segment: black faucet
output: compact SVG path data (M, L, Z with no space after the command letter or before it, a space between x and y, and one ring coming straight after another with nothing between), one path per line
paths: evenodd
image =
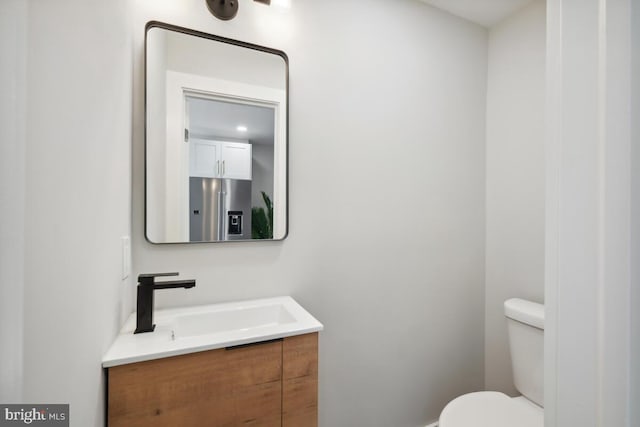
M136 328L133 334L148 332L152 332L155 328L155 324L153 324L154 290L159 289L186 288L185 289L195 287L195 280L183 280L167 281L158 283L154 283L155 277L178 276L179 272L173 272L169 273L164 273L142 274L138 275L137 298L137 319Z

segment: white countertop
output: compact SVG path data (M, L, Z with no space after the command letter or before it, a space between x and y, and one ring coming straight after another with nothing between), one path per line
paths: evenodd
M134 334L136 323L136 313L132 314L125 323L119 334L103 358L102 363L103 368L221 348L258 342L321 331L324 326L289 296L190 307L154 310L155 331L146 333ZM272 311L275 306L280 310L285 311L286 320L281 323L275 322L260 324L235 326L245 313L249 317L261 316L260 311L267 309ZM222 320L216 325L212 324L212 333L206 332L208 318Z

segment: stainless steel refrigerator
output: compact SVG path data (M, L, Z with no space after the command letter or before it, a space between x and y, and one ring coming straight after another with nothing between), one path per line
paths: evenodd
M190 242L240 240L251 239L251 180L241 180L214 178L190 177L189 201L190 217Z

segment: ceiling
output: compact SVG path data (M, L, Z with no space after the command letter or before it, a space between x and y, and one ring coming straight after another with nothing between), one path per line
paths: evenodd
M486 27L490 27L498 23L508 16L533 0L419 0L425 3Z
M214 138L237 140L246 140L254 144L265 144L274 145L274 109L272 108L200 98L196 98L187 96L190 132L193 137L204 138ZM237 126L244 126L247 130L239 131Z

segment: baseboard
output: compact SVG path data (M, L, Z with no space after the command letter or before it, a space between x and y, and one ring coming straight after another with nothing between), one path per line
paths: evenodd
M424 427L438 427L438 422L436 422L438 421L434 422Z

